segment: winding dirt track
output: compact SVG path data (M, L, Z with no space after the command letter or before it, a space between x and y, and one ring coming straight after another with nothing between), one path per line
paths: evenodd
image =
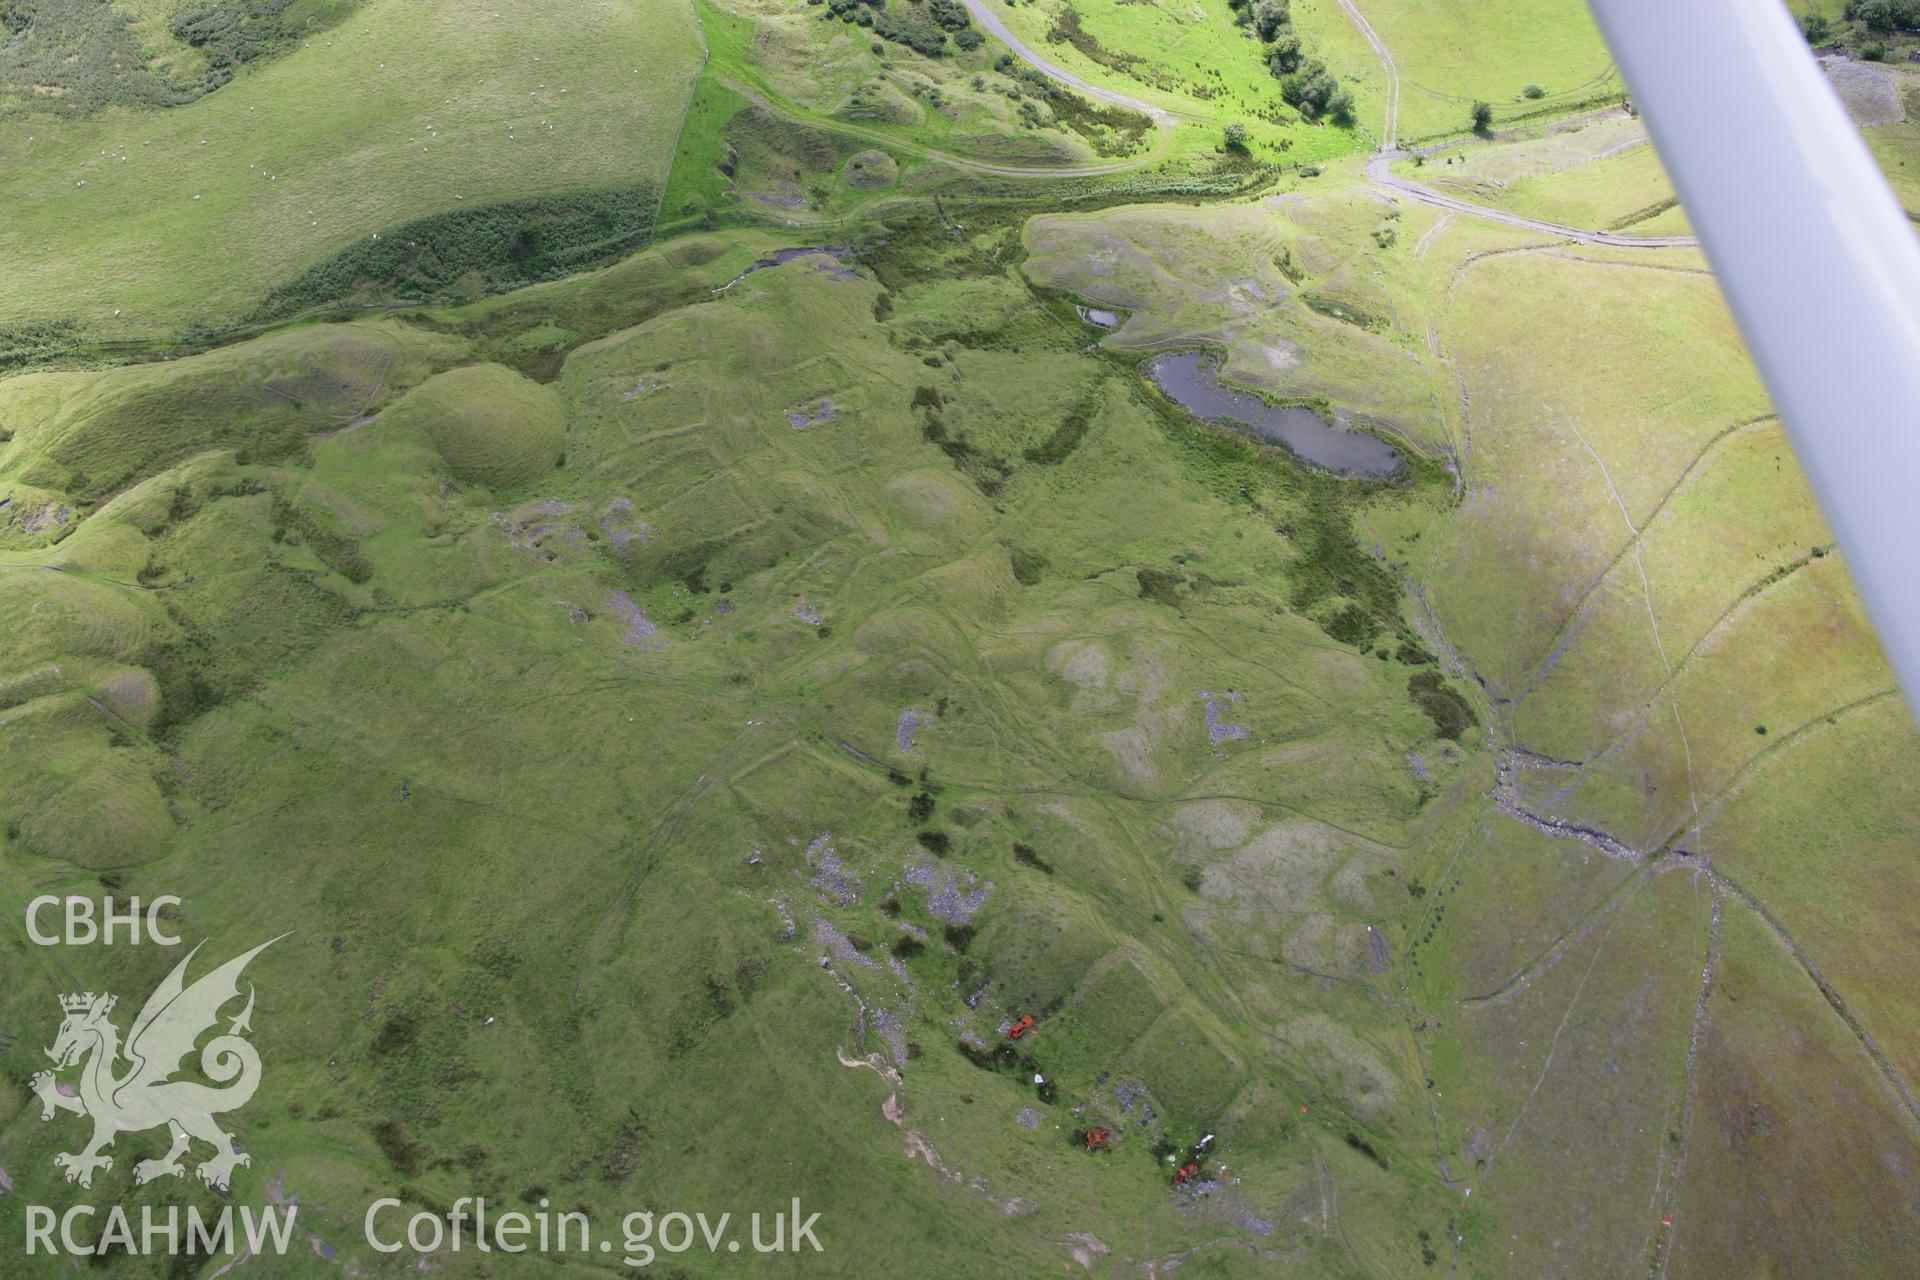
M1174 114L1149 102L1097 86L1039 55L1012 32L984 0L963 0L974 21L1005 44L1012 53L1048 77L1085 95L1146 114L1158 123L1170 122Z
M1351 0L1339 0L1339 6L1352 24L1371 46L1382 63L1385 79L1385 105L1380 150L1384 152L1397 151L1397 122L1400 88L1397 64L1383 41L1364 16Z
M1696 237L1688 235L1656 236L1637 236L1601 230L1582 229L1493 209L1447 195L1431 187L1391 174L1389 165L1405 153L1380 152L1368 162L1365 169L1366 178L1377 187L1442 209L1578 242L1629 248L1695 248L1700 244Z
M1387 87L1381 151L1364 167L1367 180L1380 189L1441 209L1575 242L1629 248L1698 248L1698 238L1691 236L1636 236L1596 229L1577 228L1498 210L1450 196L1424 184L1390 174L1389 165L1404 154L1397 148L1398 68L1388 48L1352 0L1338 0L1342 10L1380 58ZM962 0L977 24L1007 45L1010 51L1042 74L1084 95L1144 113L1164 128L1173 125L1177 115L1152 103L1097 86L1038 54L1013 33L984 0ZM1131 166L1124 164L1087 168L1084 173L1107 172ZM969 164L965 166L1012 174L1021 171Z
M1353 0L1337 0L1342 11L1379 57L1386 83L1386 100L1380 151L1365 167L1365 176L1375 186L1437 208L1579 242L1630 248L1695 248L1700 243L1694 236L1633 236L1602 230L1577 228L1494 209L1447 195L1426 185L1391 174L1390 163L1406 154L1399 149L1397 139L1397 117L1399 101L1399 74L1395 58Z

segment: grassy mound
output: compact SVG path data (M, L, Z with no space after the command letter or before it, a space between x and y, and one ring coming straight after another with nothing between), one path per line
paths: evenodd
M561 402L553 392L500 365L476 365L437 375L404 397L381 417L383 428L418 428L426 433L458 480L505 490L527 482L551 468L559 458L565 439L565 418Z
M875 149L858 152L847 161L842 171L843 180L850 186L862 190L879 190L892 186L899 178L899 165L888 153Z
M188 359L131 366L97 373L45 373L16 377L0 384L0 499L17 499L0 512L0 537L54 536L68 523L57 516L60 503L77 510L199 452L226 446L254 459L283 458L300 450L311 435L338 428L458 357L459 341L383 322L286 331ZM52 516L28 518L28 511L45 512L52 503Z

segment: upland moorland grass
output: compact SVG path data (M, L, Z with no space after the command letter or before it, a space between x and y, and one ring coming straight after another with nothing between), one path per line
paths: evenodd
M626 2L567 8L559 21L549 6L506 0L479 14L466 5L372 0L349 21L188 105L156 113L109 105L90 114L17 118L0 135L0 200L10 212L0 227L0 256L10 263L0 325L64 319L101 338L150 335L237 322L266 291L343 247L426 214L551 192L662 183L701 52L691 6Z

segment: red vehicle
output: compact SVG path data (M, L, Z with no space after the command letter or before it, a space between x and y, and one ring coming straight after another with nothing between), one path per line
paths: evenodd
M1086 1134L1085 1141L1086 1149L1090 1151L1102 1151L1110 1149L1110 1134L1108 1129L1104 1127L1097 1127L1089 1130Z
M1007 1029L1006 1035L1008 1039L1017 1040L1027 1034L1033 1029L1036 1020L1030 1015L1021 1015L1023 1016Z

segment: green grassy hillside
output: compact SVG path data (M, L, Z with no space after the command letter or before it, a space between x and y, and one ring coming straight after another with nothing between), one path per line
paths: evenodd
M96 4L83 0L40 0L34 3L9 3L0 13L6 40L0 47L0 116L18 119L43 111L80 116L107 106L150 107L180 106L223 87L248 68L257 68L350 20L364 0L216 0L212 3L172 0L120 0Z
M1069 1230L1121 1242L1145 1214L1168 1251L1218 1230L1169 1201L1159 1145L1231 1134L1248 1197L1282 1201L1338 1177L1352 1230L1441 1233L1446 1199L1393 1156L1355 1156L1350 1130L1385 1151L1418 1146L1424 1120L1396 1018L1368 1004L1370 919L1394 906L1428 790L1399 762L1433 735L1400 665L1338 642L1294 604L1305 570L1275 520L1341 537L1354 496L1168 415L1124 362L1083 353L1079 327L1002 270L947 266L940 284L912 285L907 266L947 251L912 222L868 271L813 254L736 279L769 242L730 237L680 245L677 277L709 298L580 345L545 386L488 363L423 377L426 365L508 321L499 307L299 331L350 350L358 339L416 343L411 371L352 407L359 416L264 459L216 442L185 460L140 453L126 487L51 547L9 553L4 596L35 621L10 621L8 754L34 766L9 792L8 897L62 886L179 884L197 930L297 929L262 971L261 1028L283 1090L249 1140L258 1164L318 1204L345 1204L401 1180L430 1200L470 1181L612 1204L795 1186L849 1233L875 1193L901 1206L893 1226L834 1257L837 1274L889 1273L905 1241L958 1271L973 1265L978 1215L1022 1203L995 1252L1043 1265ZM1029 1051L1049 1090L986 1058L1003 1020L1025 1011L1046 1021ZM616 272L508 304L512 325L530 328L618 283ZM0 1161L24 1187L48 1157L48 1133L16 1112ZM280 348L256 345L158 367L187 382L212 364L252 377ZM1308 1270L1340 1271L1324 1235L1291 1223L1272 1242ZM1020 342L916 335L960 330L992 294ZM713 1156L608 1175L621 1142ZM1112 1155L1089 1157L1069 1140L1095 1116L1122 1134ZM516 1102L479 1085L511 1063L539 1066ZM947 1191L902 1144L988 1181ZM1356 774L1338 795L1293 772L1305 758ZM247 882L264 849L295 875L266 894ZM65 375L73 401L132 374ZM895 1071L912 1099L898 1126L881 1113ZM129 984L142 974L104 956L90 981ZM1293 965L1334 974L1320 991L1280 979ZM1208 734L1216 692L1242 736ZM1124 501L1146 476L1160 500L1146 513ZM49 996L32 982L16 996L24 1020ZM356 1257L349 1231L329 1216L322 1234ZM83 798L115 825L78 823ZM1016 245L1013 223L979 234Z
M1286 23L1355 103L1352 124L1273 107L1261 38L1220 6L1005 6L1012 32L1090 83L1180 113L1143 128L1039 85L948 3L457 8L372 0L172 107L127 98L7 107L2 131L0 328L0 1120L0 1275L74 1275L72 1260L13 1257L32 1204L218 1205L198 1180L132 1182L165 1134L128 1130L89 1189L56 1168L80 1122L43 1123L31 1086L68 991L145 995L178 957L159 947L32 946L22 910L33 897L179 896L170 924L219 960L286 933L248 969L265 1084L229 1121L247 1155L234 1203L298 1202L306 1239L244 1266L275 1276L1159 1275L1349 1277L1912 1275L1920 1229L1920 1013L1912 996L1916 729L1699 251L1573 244L1385 187L1361 168L1387 102L1378 59L1332 0L1297 0ZM1398 161L1395 172L1500 213L1650 232L1685 226L1633 121L1574 108L1606 68L1581 12L1561 3L1452 10L1361 0L1400 66L1403 135L1446 134L1462 100L1498 94L1502 136ZM440 1217L464 1196L585 1211L606 1231L628 1212L818 1210L824 1253L774 1259L376 1253L360 1218L379 1196ZM1234 389L1392 445L1400 471L1361 481L1182 410L1151 379L1154 357L1197 350ZM170 35L170 8L129 2L82 17L153 55L141 84L201 84L211 55ZM230 1260L108 1252L86 1274L212 1280ZM1896 162L1911 124L1890 120L1868 137Z
M1625 91L1585 4L1578 0L1509 0L1465 6L1434 0L1355 0L1356 6L1392 54L1398 75L1398 136L1403 143L1468 135L1473 102L1483 100L1493 107L1496 126L1531 117L1551 117L1619 101ZM1379 59L1335 0L1312 0L1300 22L1340 55L1342 68L1376 83L1382 80Z
M90 338L168 337L196 324L216 328L242 320L266 292L329 256L425 215L552 193L662 183L702 51L691 6L621 2L569 10L557 19L547 8L506 0L480 15L461 5L367 0L349 19L243 71L218 91L166 111L108 102L89 112L12 113L0 137L0 201L11 211L0 231L0 255L12 265L0 307L0 330L57 321Z

